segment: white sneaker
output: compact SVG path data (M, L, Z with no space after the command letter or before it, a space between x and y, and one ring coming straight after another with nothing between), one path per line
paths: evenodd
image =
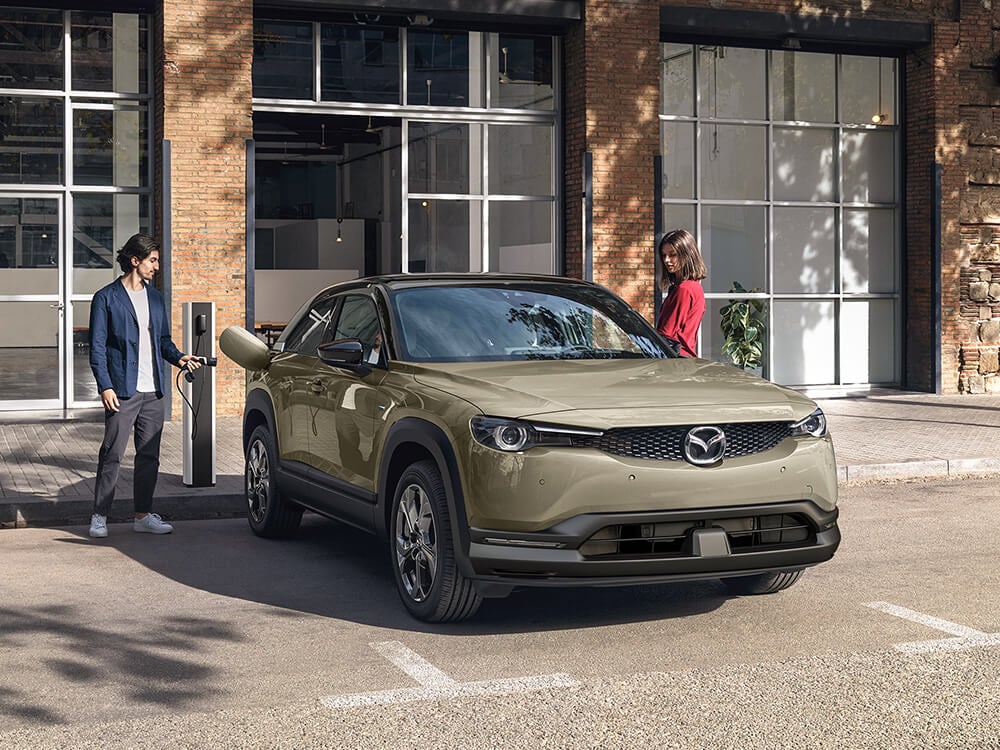
M106 516L95 514L93 514L89 531L89 536L95 538L104 538L108 536L107 523Z
M170 524L163 522L161 517L155 513L149 513L141 519L135 519L133 525L133 530L137 532L159 534L165 534L173 532L173 528Z

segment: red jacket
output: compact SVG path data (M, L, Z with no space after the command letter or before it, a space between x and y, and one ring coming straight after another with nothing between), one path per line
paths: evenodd
M659 332L681 344L680 352L682 356L696 357L698 332L706 307L703 289L699 281L691 280L684 280L670 288L658 315L656 327Z

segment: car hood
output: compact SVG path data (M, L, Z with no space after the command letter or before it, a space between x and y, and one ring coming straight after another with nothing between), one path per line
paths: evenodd
M569 360L409 365L417 382L448 392L469 402L488 415L515 418L527 418L573 426L586 426L601 429L629 425L776 420L798 420L810 414L817 405L801 394L727 365L703 359L682 358L657 360Z

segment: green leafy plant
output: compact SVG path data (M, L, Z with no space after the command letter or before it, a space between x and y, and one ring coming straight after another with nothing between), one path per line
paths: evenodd
M721 330L726 340L721 351L737 366L743 369L753 369L760 367L763 356L765 336L765 305L763 301L756 299L729 300L729 304L721 308ZM740 294L750 294L760 292L759 288L747 290L739 282L734 281L729 293Z

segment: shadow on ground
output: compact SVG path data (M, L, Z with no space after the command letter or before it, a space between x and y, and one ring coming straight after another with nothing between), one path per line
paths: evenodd
M211 618L167 617L142 632L127 632L126 626L116 630L84 624L76 608L69 606L23 607L0 606L0 653L10 653L22 643L40 639L49 645L48 655L37 664L37 669L50 671L56 680L85 687L97 706L126 701L147 705L159 711L164 709L195 708L221 691L211 684L217 670L204 665L199 655L207 641L242 641L235 627ZM57 707L50 696L29 694L10 685L0 687L0 716L10 716L28 723L52 724L66 721L55 707L47 708L41 702Z
M605 588L525 588L504 599L486 600L474 619L458 624L431 625L417 621L407 613L397 594L386 547L370 535L307 513L297 536L288 540L266 540L254 536L243 519L177 523L171 537L153 540L133 533L127 526L110 525L110 538L99 541L86 538L86 529L80 529L81 538L63 538L61 542L77 544L108 544L157 573L196 589L279 608L281 616L316 615L402 631L466 635L528 632L605 626L627 622L686 617L714 610L726 600L725 587L715 581Z

